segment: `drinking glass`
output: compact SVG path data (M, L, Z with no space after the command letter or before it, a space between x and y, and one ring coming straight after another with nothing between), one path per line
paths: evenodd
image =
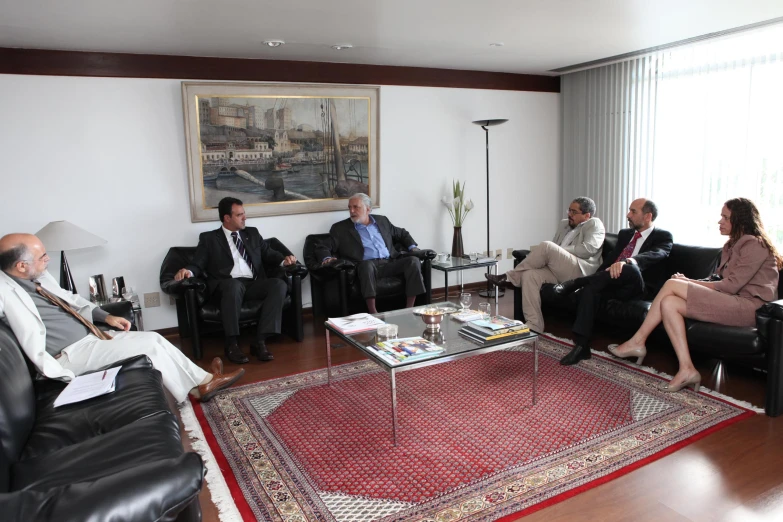
M478 252L470 252L469 254L469 258L471 262L477 262L479 256Z
M470 306L472 301L472 295L469 293L461 293L460 296L460 303L463 309L467 310Z
M482 315L482 319L487 320L489 320L491 316L491 303L487 302L481 302L483 303L479 303L478 308Z

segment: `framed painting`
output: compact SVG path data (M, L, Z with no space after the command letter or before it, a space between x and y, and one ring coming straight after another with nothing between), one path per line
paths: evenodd
M369 195L375 207L379 206L379 86L292 84L196 83L183 81L182 86L192 222L218 220L217 204L223 197L232 196L242 200L248 217L253 217L344 210L351 195L361 192Z

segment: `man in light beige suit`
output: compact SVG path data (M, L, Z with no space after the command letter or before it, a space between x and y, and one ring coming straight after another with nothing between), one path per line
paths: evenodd
M596 206L592 198L580 197L573 200L568 208L567 219L562 220L552 241L546 241L532 248L530 254L512 270L500 276L485 275L494 285L508 287L521 287L523 308L526 323L533 331L544 332L544 322L541 310L540 289L545 282L555 284L595 273L601 262L601 250L605 236L605 230L602 222L594 216Z

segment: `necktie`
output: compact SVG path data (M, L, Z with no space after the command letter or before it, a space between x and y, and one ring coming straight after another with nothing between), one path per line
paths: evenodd
M249 255L245 249L242 241L239 237L237 232L232 232L231 235L235 245L239 253L246 262L250 268L254 278L256 277L256 273Z
M627 258L631 257L634 251L637 241L641 237L641 233L637 230L631 241L626 246L621 253L616 262L624 262Z
M59 307L71 315L82 324L94 335L100 339L105 340L112 340L112 338L106 333L101 330L94 324L86 319L78 313L64 301L60 298L46 290L42 287L40 283L36 282L36 292L44 297L53 304Z

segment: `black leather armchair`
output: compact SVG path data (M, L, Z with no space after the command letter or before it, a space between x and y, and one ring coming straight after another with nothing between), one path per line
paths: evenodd
M200 455L183 451L178 420L168 401L158 372L146 356L137 356L110 366L123 366L116 378L116 388L114 393L54 409L53 402L65 386L63 382L46 379L34 381L27 367L28 362L11 330L0 322L0 429L0 519L9 521L66 522L82 522L88 520L111 520L119 522L181 521L201 521L201 512L198 497L203 482L204 468Z
M314 317L340 317L355 313L367 311L365 302L361 295L356 275L355 263L345 259L338 259L322 266L321 259L316 259L315 252L320 248L331 249L330 234L309 234L305 240L303 258L311 276L311 290L313 313ZM387 277L377 280L377 306L379 310L391 310L405 307L405 286L403 277ZM421 249L415 252L407 252L406 255L414 255L421 260L421 270L426 292L417 297L416 305L431 304L432 296L431 271L432 261L436 255L435 250ZM401 245L395 245L397 250L405 252Z
M222 330L220 307L205 296L206 280L196 277L175 281L174 276L180 269L190 265L197 247L171 247L162 264L160 272L160 285L163 292L174 297L176 301L179 333L181 338L191 338L194 359L203 358L200 336L203 333ZM288 292L284 303L283 316L283 331L299 342L304 338L303 326L301 281L307 276L308 271L300 262L288 267L280 267L277 274L268 274L269 277L280 277L288 284ZM240 313L240 327L256 323L263 301L246 301L242 306ZM271 248L287 256L293 254L276 238L265 239Z
M783 413L783 274L780 274L778 292L779 301L768 303L758 310L755 327L735 327L686 319L688 345L692 351L704 354L719 361L731 362L762 370L767 374L765 408L767 415L774 417ZM716 271L722 249L675 244L665 263L667 278L678 271L693 279L707 278ZM631 334L643 323L655 295L647 295L643 299L623 302L611 299L603 300L596 315L596 320ZM545 311L572 314L576 308L579 292L563 297L556 295L551 284L544 284L541 290L542 305ZM514 318L524 320L520 288L514 288ZM602 253L606 255L614 249L617 239L617 234L607 234ZM525 258L529 250L518 250L513 252L515 266ZM660 325L657 333L663 338L668 339Z

